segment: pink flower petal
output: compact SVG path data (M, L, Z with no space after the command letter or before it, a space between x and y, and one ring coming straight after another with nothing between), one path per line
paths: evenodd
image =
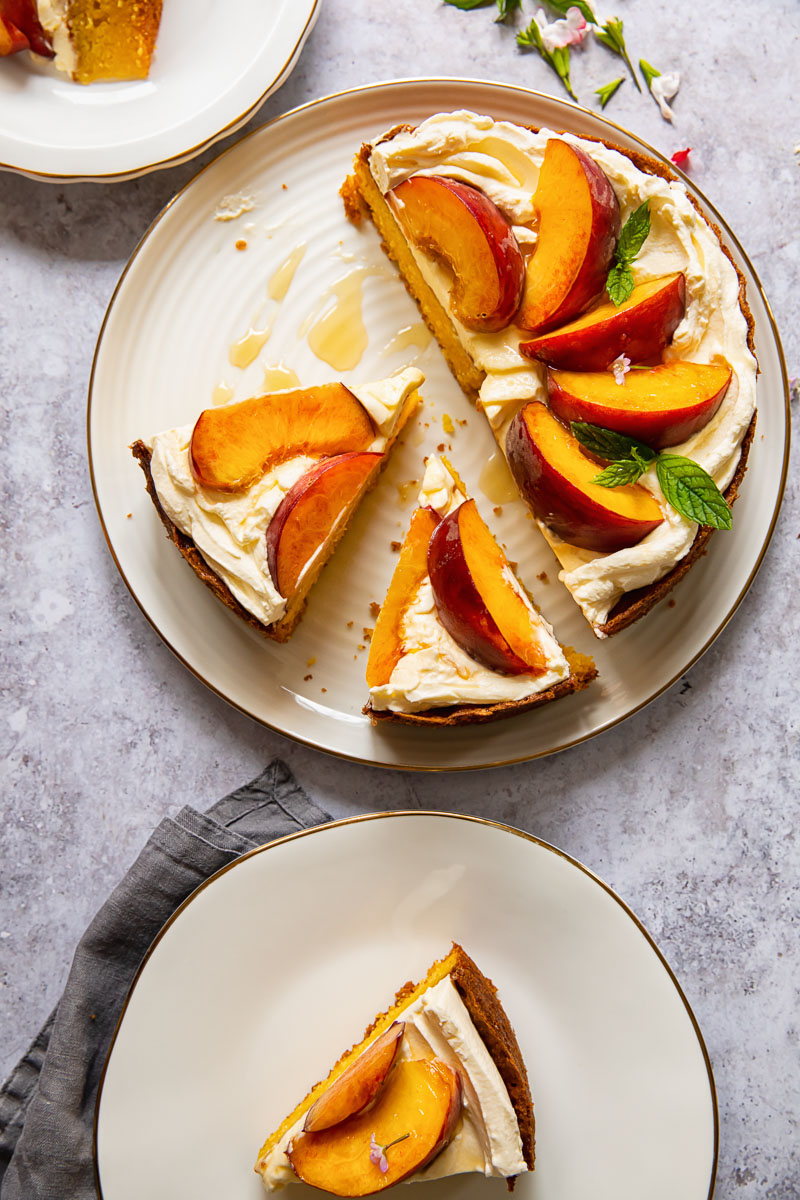
M622 387L625 383L625 377L630 370L630 364L631 360L626 356L622 354L609 365L614 375L616 384Z
M681 166L686 163L693 149L689 147L685 149L676 151L671 157L671 161L676 165Z

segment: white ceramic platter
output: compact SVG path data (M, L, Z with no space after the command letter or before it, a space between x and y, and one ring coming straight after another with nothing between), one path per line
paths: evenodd
M747 591L769 540L783 489L787 444L785 368L772 319L753 271L731 235L725 235L748 279L760 367L758 429L732 533L714 535L709 552L675 591L673 608L663 603L642 621L615 638L599 643L557 577L557 563L517 501L503 505L500 517L480 487L481 471L495 444L487 424L464 398L435 344L388 351L399 330L420 325L419 313L381 251L373 227L354 228L346 219L337 191L361 142L400 121L416 122L435 111L465 106L517 121L598 135L641 149L640 141L587 112L555 99L498 84L429 79L372 86L311 103L248 135L200 173L154 223L124 272L101 332L90 386L89 452L97 503L110 548L135 599L167 644L209 687L262 723L318 748L377 765L424 769L473 768L532 758L579 742L631 714L674 682L719 633ZM320 579L298 631L286 646L267 642L224 608L197 579L165 536L127 446L138 437L197 419L221 379L242 399L263 389L264 363L285 362L307 386L336 376L302 337L310 315L333 303L329 289L344 277L363 292L363 317L369 341L357 368L341 373L345 382L380 378L414 360L426 373L426 405ZM364 629L375 625L369 602L382 602L397 557L390 545L403 537L418 489L399 486L421 477L423 456L441 444L452 446L451 459L562 641L594 655L601 678L585 692L492 726L439 731L371 726L360 712L366 701ZM244 371L230 365L228 348L251 328L267 328L273 329L257 360ZM267 283L288 255L304 243L305 252L283 303L268 300ZM233 222L214 221L215 208L226 195L246 195L256 206ZM445 413L457 421L453 436L442 431Z
M317 16L320 0L169 0L164 6L159 36L148 80L82 85L74 83L49 64L24 53L0 60L0 166L44 179L123 179L188 159L244 123L290 74Z
M408 979L417 979L457 940L494 982L518 1037L531 1081L536 1113L536 1170L516 1183L518 1200L708 1200L716 1167L717 1120L714 1084L702 1038L679 985L643 927L615 894L582 865L524 833L493 823L445 814L400 812L340 822L263 847L212 878L178 912L150 950L123 1014L98 1100L97 1161L102 1200L258 1200L266 1194L252 1168L259 1145ZM432 1200L499 1200L507 1194L503 1181L461 1176L424 1186ZM298 1184L288 1195L309 1199L320 1194Z

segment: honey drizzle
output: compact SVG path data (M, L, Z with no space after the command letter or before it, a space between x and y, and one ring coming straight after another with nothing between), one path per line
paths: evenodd
M504 456L500 450L496 449L489 457L481 471L478 482L480 488L484 495L492 504L499 505L505 504L519 499L519 493Z
M305 254L307 247L307 243L303 242L293 248L291 252L270 278L267 289L269 297L278 302L283 301L287 294L299 266Z

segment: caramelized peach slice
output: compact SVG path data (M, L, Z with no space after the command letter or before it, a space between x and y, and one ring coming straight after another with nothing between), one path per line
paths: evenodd
M341 519L345 519L362 493L373 472L379 468L382 457L379 453L366 452L342 455L323 460L304 474L283 498L267 528L267 564L271 576L282 596L289 598L297 587L306 566L325 543Z
M298 455L329 456L368 449L376 435L370 416L353 394L339 382L316 387L255 397L242 402L204 410L193 429L190 450L191 469L197 482L203 486L230 492L246 489L272 467Z
M454 314L467 328L480 331L495 331L509 324L519 304L524 280L524 261L510 224L493 202L482 192L468 184L438 176L415 175L392 189L391 195L403 226L410 239L437 260L443 260L452 270L454 278L451 302Z
M317 1132L304 1132L293 1138L287 1150L288 1161L299 1178L310 1185L339 1196L358 1197L385 1190L421 1169L439 1153L449 1141L461 1109L461 1087L458 1075L438 1059L399 1062L388 1077L373 1107L331 1128ZM378 1144L386 1147L386 1172L369 1158L372 1135Z
M55 57L50 38L42 26L38 14L38 10L34 0L0 0L0 56L6 56L28 48L47 58Z
M472 657L493 670L511 674L541 673L545 668L545 660L539 641L539 627L535 616L514 580L507 560L478 513L474 500L468 500L444 518L432 537L428 554L428 568L440 621L455 641Z
M732 375L729 365L701 364L674 360L649 369L631 370L619 386L611 372L573 372L550 370L546 376L550 408L563 422L580 421L587 422L630 435L657 449L678 445L707 424L717 411L727 391Z
M584 454L578 441L541 403L534 402L525 406L514 418L508 432L506 450L510 467L519 488L535 515L560 537L572 545L599 552L611 552L636 544L663 521L661 509L650 493L638 484L606 488L591 482L600 470L599 465Z
M317 1132L332 1127L361 1112L374 1098L382 1086L395 1061L405 1028L404 1022L396 1021L382 1034L337 1078L308 1111L303 1128L305 1132Z
M375 687L387 684L396 665L402 655L402 620L409 605L427 573L427 558L430 541L439 521L438 515L429 507L415 509L383 606L379 613L370 645L366 676L368 687Z
M656 358L670 341L685 312L685 280L681 273L655 279L635 287L630 297L617 308L609 301L600 304L574 321L552 332L519 344L520 353L554 367L572 371L603 371L623 353L634 363Z
M559 325L582 312L601 296L620 234L620 212L617 197L605 173L586 153L559 139L549 139L533 201L539 217L538 238L534 252L528 262L523 300L515 322L524 329L541 330Z

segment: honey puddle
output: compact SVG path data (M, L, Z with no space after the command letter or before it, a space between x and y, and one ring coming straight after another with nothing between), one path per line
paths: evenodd
M290 388L301 387L297 374L282 362L278 363L266 365L263 385L266 392Z
M307 335L309 347L317 357L338 371L350 370L357 366L368 344L368 338L362 315L363 277L371 272L367 267L359 266L354 268L333 284L324 297L323 304L331 295L336 302L318 317L319 308L302 323L297 334L301 338Z
M212 393L212 404L215 406L220 406L228 403L233 397L234 393L234 389L224 381L220 380L216 385Z
M382 356L387 356L413 346L418 348L422 353L427 348L431 340L430 330L421 322L402 328L381 351Z
M286 296L295 274L306 252L307 244L304 242L297 245L270 278L267 289L269 297L280 303Z
M229 350L229 360L232 365L243 369L250 365L257 357L270 335L274 318L274 314L263 329L257 329L251 326L245 335L230 345Z
M481 470L478 483L483 494L492 504L501 505L519 499L519 493L504 456L498 448L493 451Z

